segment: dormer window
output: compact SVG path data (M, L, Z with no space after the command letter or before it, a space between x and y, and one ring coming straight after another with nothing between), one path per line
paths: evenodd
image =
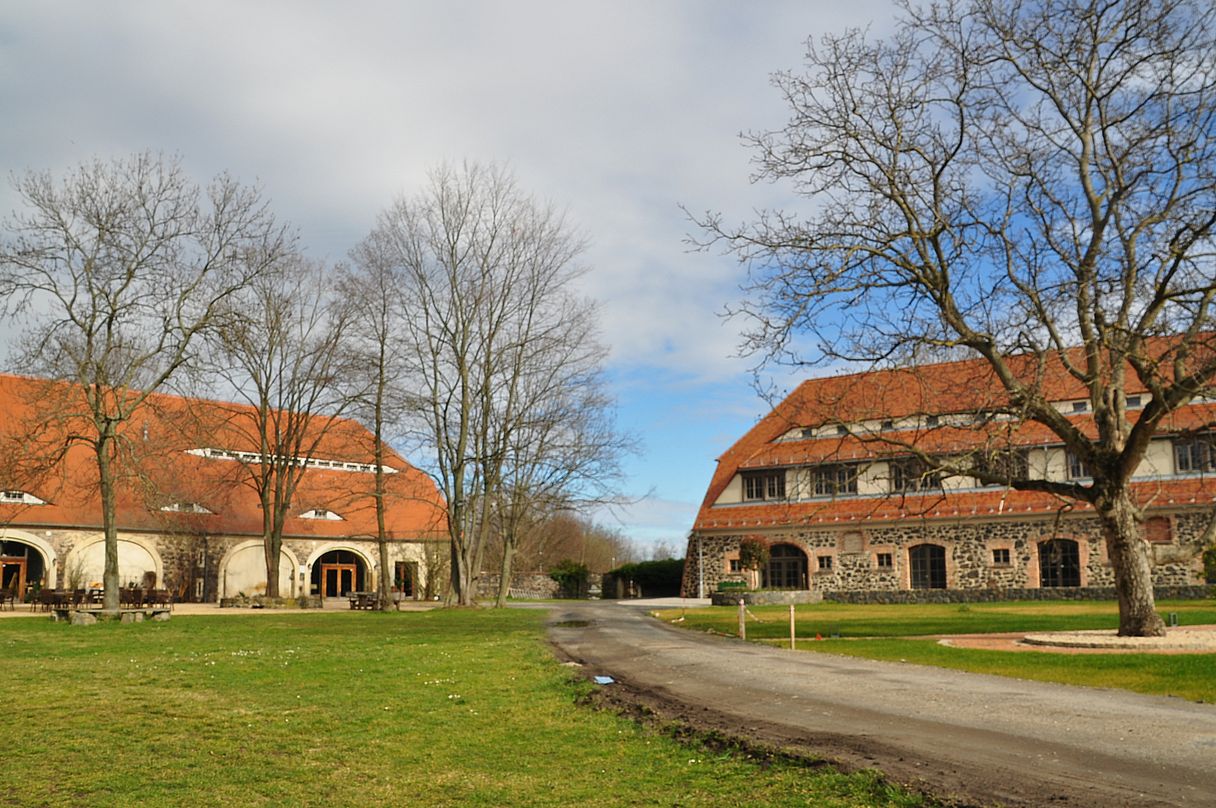
M1175 472L1180 473L1186 473L1207 472L1216 469L1216 442L1213 435L1201 435L1178 439L1174 442L1175 460Z
M927 428L937 428L940 424L940 417L937 415L930 415L925 418L925 424Z
M163 506L159 509L163 512L205 514L212 514L213 512L198 503L189 501L182 501Z
M1139 395L1126 396L1126 408L1138 408L1142 406L1142 397Z
M893 461L889 464L890 478L890 491L897 493L908 493L941 488L941 473L931 470L921 461L915 458L910 458L897 461Z
M1092 475L1087 465L1084 460L1070 450L1066 451L1066 461L1068 478L1072 480L1090 478Z
M1085 413L1088 409L1088 402L1084 401L1078 401L1071 404L1073 414L1074 413Z
M37 505L46 504L46 501L39 498L25 491L13 489L0 491L0 504L18 504Z
M785 498L785 471L780 469L775 471L753 472L744 472L742 477L745 501L754 501L777 500Z
M342 517L336 513L327 509L321 508L310 510L300 514L300 518L309 519L327 520L332 521L341 521Z

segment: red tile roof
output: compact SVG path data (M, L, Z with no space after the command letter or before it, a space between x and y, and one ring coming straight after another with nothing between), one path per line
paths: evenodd
M260 502L240 462L189 455L186 450L206 448L257 452L257 439L250 429L252 408L242 405L156 394L121 429L127 449L118 463L118 522L120 529L229 535L261 535L262 524ZM75 444L55 463L31 463L52 447L63 445L66 434L96 434L85 418L62 414L81 411L81 386L0 374L0 489L25 491L47 502L44 506L0 503L0 525L101 528L102 521L95 455L87 445ZM317 538L374 537L377 531L373 496L374 473L309 467L304 472L285 526L286 537ZM385 465L398 471L386 477L387 526L392 539L439 539L446 535L446 510L441 496L430 478L387 447ZM373 461L373 435L354 421L339 418L321 439L312 457L370 465ZM164 512L161 507L177 503L197 503L211 514ZM306 519L299 515L318 508L337 512L342 520Z
M889 442L851 435L781 440L791 429L956 413L973 413L1008 408L1008 398L985 360L964 360L888 370L881 370L805 380L721 456L694 524L696 530L918 517L933 518L1027 512L1054 512L1066 506L1077 512L1086 506L1042 493L1013 491L999 488L886 496L854 496L831 500L713 505L739 470L854 460L909 453L899 443L932 453L960 453L989 443L1011 446L1059 445L1060 441L1042 424L1008 421L883 432ZM1088 391L1057 361L1041 365L1030 356L1010 360L1019 378L1040 378L1039 389L1049 402L1088 400ZM1141 502L1212 503L1213 483L1196 480L1151 481L1135 484ZM1206 427L1216 422L1216 404L1200 403L1175 411L1161 426L1166 432ZM1096 433L1091 415L1069 415L1070 420L1092 435ZM1147 393L1134 374L1128 373L1125 391L1128 395Z

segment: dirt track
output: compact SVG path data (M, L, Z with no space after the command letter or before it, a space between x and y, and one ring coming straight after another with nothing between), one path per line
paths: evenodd
M623 710L641 708L701 730L725 733L829 760L846 769L869 767L883 771L889 778L955 803L986 805L1216 806L1216 706L1115 691L1071 687L812 653L797 653L671 628L633 606L591 602L558 607L553 612L550 636L563 655L584 665L588 674L608 674L622 683L605 688L604 698Z

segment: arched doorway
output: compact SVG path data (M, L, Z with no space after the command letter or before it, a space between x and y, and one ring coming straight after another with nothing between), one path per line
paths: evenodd
M788 544L776 544L771 547L769 560L764 569L762 584L763 588L780 589L808 589L808 560L806 554L798 547Z
M35 589L45 585L45 561L41 552L30 544L12 539L0 540L0 589L11 593L17 601L28 600L28 595Z
M349 550L332 550L323 554L312 564L311 581L314 593L324 598L342 597L353 591L368 591L369 583L366 564L359 554Z
M922 544L909 548L910 585L912 589L945 589L947 585L945 547L932 544Z
M261 539L244 541L230 548L220 562L218 576L220 598L264 595L267 589L267 575L264 544ZM296 557L284 546L280 553L278 590L281 597L293 596L298 592L295 582L298 565Z
M1076 541L1065 539L1055 539L1038 543L1040 571L1040 587L1081 587L1079 547Z

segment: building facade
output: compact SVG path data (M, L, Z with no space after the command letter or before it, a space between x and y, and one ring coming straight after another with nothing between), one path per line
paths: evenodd
M1044 426L1015 419L985 364L963 361L806 380L721 457L689 538L682 591L685 596L710 595L723 582L742 582L752 587L816 591L842 599L889 601L935 599L935 593L960 593L959 598L1066 596L1108 592L1115 582L1098 520L1086 503L1004 485L985 484L971 475L938 470L939 465L986 470L1005 478L1030 477L1087 484L1088 471ZM1184 589L1203 583L1204 538L1216 504L1215 404L1201 400L1170 413L1134 475L1132 489L1145 515L1144 540L1150 544L1155 586ZM1089 435L1097 434L1085 389L1055 367L1028 368L1040 376L1042 393L1060 413ZM761 570L747 569L740 552L750 540L766 546L770 557ZM1131 386L1125 393L1129 421L1151 400L1149 391Z
M169 589L177 600L210 602L265 594L267 574L257 476L261 458L252 409L243 405L156 395L125 425L116 455L118 556L121 585ZM0 374L0 587L27 601L40 589L100 588L105 551L96 459L91 448L72 438L87 433L76 414L79 387ZM349 591L377 591L380 561L375 503L375 472L372 434L352 420L315 421L298 457L287 458L301 473L285 523L279 567L279 595L337 597ZM432 567L446 556L446 508L432 480L387 447L384 465L386 522L393 587L405 597L422 596Z

